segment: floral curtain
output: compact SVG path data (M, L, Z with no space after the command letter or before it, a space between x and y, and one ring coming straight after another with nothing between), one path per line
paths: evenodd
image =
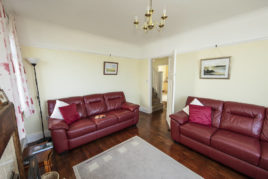
M27 86L27 82L25 76L25 71L22 63L22 59L19 46L18 45L18 41L16 35L15 21L14 17L8 18L6 14L1 0L0 1L0 88L4 90L8 97L10 101L14 103L17 122L19 137L20 135L20 139L25 138L26 132L25 134L24 121L24 114L27 116L34 113L34 107L32 98L29 97L29 91Z
M29 93L28 84L27 86L26 72L23 66L21 53L17 37L15 24L15 20L14 16L10 16L9 23L9 27L10 32L9 33L9 37L10 41L12 58L14 65L18 88L20 98L21 106L25 116L27 117L31 115L35 112L32 98L30 97Z

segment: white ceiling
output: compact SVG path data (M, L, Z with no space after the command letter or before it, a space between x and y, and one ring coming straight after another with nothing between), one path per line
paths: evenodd
M155 19L159 19L163 8L166 8L168 16L166 28L163 32L158 32L156 31L145 34L144 32L136 30L133 25L133 17L137 15L142 19L149 0L6 0L7 7L17 15L62 25L68 27L89 32L93 34L111 38L130 43L140 45L167 37L212 23L233 17L234 16L253 11L268 6L268 0L153 0L153 7L155 10Z

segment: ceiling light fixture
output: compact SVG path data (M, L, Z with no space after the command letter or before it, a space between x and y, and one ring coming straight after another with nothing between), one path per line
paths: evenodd
M145 14L145 21L141 27L145 32L147 32L154 29L155 26L160 32L164 27L165 26L165 22L168 16L166 14L166 9L163 9L163 15L161 17L160 22L153 21L153 13L154 11L152 7L152 0L149 0L150 3ZM136 26L136 29L140 29L139 24L138 16L135 16L133 24Z

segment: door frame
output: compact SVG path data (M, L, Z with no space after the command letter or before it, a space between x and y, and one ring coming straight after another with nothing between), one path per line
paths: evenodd
M153 58L149 58L148 61L148 94L149 108L148 110L150 110L147 112L152 113L152 62Z
M177 52L175 48L170 54L160 56L149 58L148 63L148 99L150 107L150 113L152 113L152 60L156 58L161 58L168 57L170 61L170 57L173 56L174 58L174 75L175 77L176 75L176 56ZM172 99L167 99L167 102L171 100L172 102L172 110L174 113L175 103L175 87L176 81L174 76L173 81L173 92ZM170 69L170 65L168 68Z
M169 130L170 128L170 120L169 115L174 113L175 105L175 96L176 78L176 50L174 50L172 54L172 55L169 56L169 72L172 71L173 71L172 77L170 77L170 73L169 75L168 85L168 89L167 98L168 96L167 102L166 119L166 120L168 124ZM171 64L172 64L171 62L172 58L174 60L173 65L172 67ZM172 85L172 89L170 89L170 82ZM169 108L170 106L170 110ZM171 69L173 70L170 70ZM170 80L171 79L171 82Z

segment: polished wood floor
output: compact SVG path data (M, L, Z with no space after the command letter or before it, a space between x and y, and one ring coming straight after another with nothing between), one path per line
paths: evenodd
M144 113L140 113L140 118L139 122L136 127L131 127L121 131L108 136L102 138L95 141L63 154L59 155L55 153L54 166L54 170L57 170L60 174L61 178L75 178L72 167L77 164L112 147L132 137L137 135L139 136L163 152L167 154L182 164L198 174L206 178L233 178L237 179L246 177L229 168L222 165L180 144L173 141L170 136L165 118L165 112L160 111L149 115Z

